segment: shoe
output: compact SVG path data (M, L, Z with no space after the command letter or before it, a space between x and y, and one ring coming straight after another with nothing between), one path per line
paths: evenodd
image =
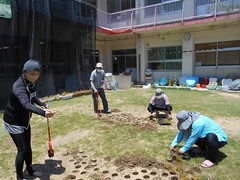
M159 117L158 122L161 126L162 125L164 124L164 121L160 118Z
M209 160L205 160L201 165L202 167L207 168L213 167L215 164Z
M17 180L28 180L25 178L21 178L17 177Z
M107 110L109 111L105 112L105 114L111 114L111 110Z
M168 116L167 114L167 118L168 120L172 120L172 118L170 114Z
M34 171L32 175L29 174L27 170L26 169L25 174L29 176L42 177L43 175L44 174L40 171Z

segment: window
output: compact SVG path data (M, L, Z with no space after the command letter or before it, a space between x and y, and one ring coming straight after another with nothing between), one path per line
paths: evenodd
M232 65L240 65L240 50L236 51L220 51L218 54L218 64L219 66Z
M213 4L214 2L211 0L197 0L196 3L197 6L200 6L209 4Z
M112 52L113 70L113 74L119 74L125 71L127 70L125 69L136 68L136 49L127 49L125 50L113 50Z
M156 9L156 11L157 15L173 12L177 11L181 11L182 9L182 1L170 2L171 3L162 4L160 3L164 3L170 1L168 0L146 0L145 2L145 6L149 6L151 7L149 7L145 8L145 15L146 17L151 16L153 16L155 13L155 7ZM151 5L153 5L156 4L156 7L154 6L150 6Z
M169 1L173 1L171 0L145 0L145 4L146 6L150 5L157 4Z
M148 51L148 68L154 70L181 70L182 68L182 46L171 46L169 47L161 47L149 48Z
M238 41L229 41L219 42L209 43L197 44L195 45L196 53L196 66L221 66L236 65L240 65L240 40L236 40Z
M1 6L0 11L0 16L1 18L5 18L10 19L12 16L11 1L9 0L1 0L0 3L0 8Z
M145 0L145 4L146 6L156 4L162 3L162 1L160 0Z
M112 13L121 11L129 9L135 8L135 0L107 0L107 11L108 13Z

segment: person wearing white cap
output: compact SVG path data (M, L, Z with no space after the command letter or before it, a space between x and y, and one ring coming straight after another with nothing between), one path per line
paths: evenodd
M32 167L32 160L31 137L31 132L30 119L33 113L49 118L53 116L54 112L51 111L46 104L40 101L36 96L35 83L40 76L41 64L36 60L29 60L23 65L22 75L14 83L11 90L9 99L5 108L4 113L3 120L3 124L4 130L9 133L17 148L17 153L15 161L16 171L16 176L17 180L25 179L23 173L23 167L25 162L26 167L25 171L27 175L36 176L41 176L44 174L39 171L34 171ZM36 103L39 107L35 106Z
M90 82L92 91L92 95L94 107L94 111L97 115L98 113L98 94L101 97L103 106L104 113L107 114L111 113L111 112L108 107L108 102L106 98L105 91L103 86L105 77L105 72L104 72L102 63L97 63L95 68L92 72L90 76Z
M206 156L205 160L201 165L202 167L207 168L214 166L217 162L217 154L219 149L224 146L228 143L228 138L226 134L222 128L212 119L208 117L197 112L192 112L184 110L180 110L176 116L178 121L177 126L179 131L178 133L172 142L170 146L171 150L176 146L184 139L185 143L179 150L179 155L189 151L195 143L199 147L202 152L206 152Z
M153 115L154 115L160 111L167 111L167 118L171 120L172 119L171 115L172 107L169 101L168 96L161 90L163 89L157 88L155 91L155 93L150 100L147 110Z

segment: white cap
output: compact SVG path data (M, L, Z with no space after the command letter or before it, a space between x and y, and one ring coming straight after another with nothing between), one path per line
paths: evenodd
M103 67L102 63L97 63L96 66L96 68L100 68L103 69Z

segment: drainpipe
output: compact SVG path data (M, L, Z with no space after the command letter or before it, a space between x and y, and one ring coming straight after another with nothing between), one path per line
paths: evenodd
M133 11L131 11L131 30L133 27Z
M156 28L156 24L157 14L157 4L155 7L155 11L154 14L155 12L154 19L154 30Z
M141 81L141 47L140 34L134 33L137 37L137 82Z
M182 23L181 21L182 25L184 21L184 17L185 5L184 0L182 3Z
M216 22L217 7L217 0L215 0L215 2L214 7L215 5L214 10L214 18Z

